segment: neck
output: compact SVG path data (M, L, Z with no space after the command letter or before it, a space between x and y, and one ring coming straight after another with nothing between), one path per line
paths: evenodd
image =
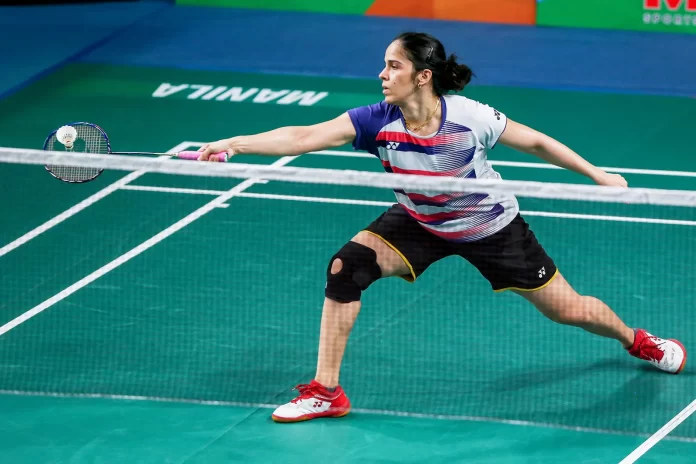
M430 93L428 95L417 92L407 101L403 105L399 105L405 120L410 124L417 126L422 124L432 115L432 117L426 126L431 126L434 120L439 127L441 108L438 107L439 97ZM433 116L433 112L437 107L437 112Z

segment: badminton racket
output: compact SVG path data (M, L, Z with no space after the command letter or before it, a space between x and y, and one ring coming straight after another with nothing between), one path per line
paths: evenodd
M43 149L50 151L63 151L77 153L112 154L117 155L138 155L169 156L185 160L196 160L200 157L201 153L197 151L183 151L176 153L130 152L114 152L111 148L111 143L105 131L100 127L94 124L86 122L75 122L64 126L50 133L44 143ZM100 168L59 165L45 165L46 170L56 178L69 183L83 183L95 180L104 170ZM229 159L226 151L210 155L219 162L225 162Z

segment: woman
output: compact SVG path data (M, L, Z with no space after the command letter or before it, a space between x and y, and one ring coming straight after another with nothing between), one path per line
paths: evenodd
M634 356L648 361L660 369L676 375L684 368L687 353L680 342L658 338L641 329L629 329L606 304L596 298L579 295L570 287L521 217L514 196L497 194L455 194L443 192L437 195L396 190L397 203L334 254L328 265L316 376L310 383L297 386L301 395L273 412L274 421L293 422L322 417L337 417L349 413L350 403L339 384L339 370L349 335L360 309L361 293L379 278L397 276L413 281L433 263L449 255L459 255L475 266L496 291L509 289L531 302L540 312L555 322L576 326L594 334L615 339ZM626 181L619 175L603 172L554 139L513 121L495 109L449 92L462 90L473 75L467 66L457 63L454 54L447 58L443 45L432 36L421 33L405 33L398 36L385 51L385 66L379 75L382 82L384 102L353 109L335 119L312 126L286 127L256 135L235 137L202 146L200 160L208 160L210 154L223 151L233 154L295 155L349 144L378 156L387 172L468 178L500 178L486 161L487 154L498 142L586 176L599 185L626 187Z

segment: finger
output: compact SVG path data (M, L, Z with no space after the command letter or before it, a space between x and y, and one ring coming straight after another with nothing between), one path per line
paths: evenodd
M207 161L211 153L211 151L209 147L202 152L199 158L200 161Z
M197 151L201 152L204 151L209 148L210 144L205 144L201 146Z

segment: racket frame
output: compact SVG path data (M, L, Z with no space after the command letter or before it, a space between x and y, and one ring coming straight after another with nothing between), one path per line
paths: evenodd
M104 130L96 124L85 122L73 122L65 125L72 126L89 126L98 130L106 142L107 150L107 154L112 154L110 141ZM98 172L92 177L87 179L77 180L64 179L56 175L49 167L51 165L44 165L45 169L55 178L64 182L77 184L89 182L100 176L104 169L99 168ZM59 129L56 129L49 134L46 138L43 145L43 150L47 150L47 146L52 137L57 133Z

